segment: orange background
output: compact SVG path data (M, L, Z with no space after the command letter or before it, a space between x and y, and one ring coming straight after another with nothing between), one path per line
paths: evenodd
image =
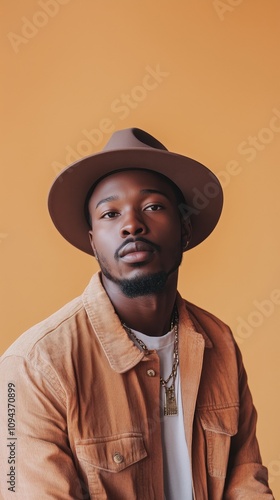
M73 248L61 238L52 225L46 207L47 192L56 174L67 162L102 149L112 130L134 126L142 128L153 134L171 150L197 159L208 166L220 177L225 193L225 204L222 219L212 236L198 248L187 253L181 268L179 288L185 297L219 316L231 326L242 351L259 417L258 434L264 461L269 468L271 485L276 497L280 495L279 380L279 325L280 319L279 230L280 206L279 202L280 102L279 27L280 5L278 0L225 0L135 1L127 0L24 0L2 6L2 129L0 248L2 325L0 347L1 352L27 328L47 316L82 291L97 266L93 259ZM144 77L156 71L157 77Z

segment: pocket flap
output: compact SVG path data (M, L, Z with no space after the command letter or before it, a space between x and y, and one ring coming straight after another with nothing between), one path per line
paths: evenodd
M231 436L235 435L238 430L239 406L234 406L232 407L225 408L206 410L199 410L199 415L202 426L204 430L210 431L216 433L225 434Z
M142 433L127 433L119 435L81 440L76 442L76 452L79 460L95 468L112 472L118 472L141 460L147 456L147 452L144 443Z

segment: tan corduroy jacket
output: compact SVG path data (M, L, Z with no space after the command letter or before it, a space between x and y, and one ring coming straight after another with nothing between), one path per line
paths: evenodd
M96 273L81 297L74 300L46 320L32 328L18 339L2 357L0 373L1 385L1 465L1 492L4 499L36 500L57 499L164 500L160 414L160 373L159 360L155 350L145 356L128 337L119 320ZM186 440L191 451L194 494L195 500L273 499L267 484L267 471L262 465L255 433L256 417L239 351L228 328L218 318L183 300L178 294L179 326L179 357ZM157 374L152 378L150 369Z

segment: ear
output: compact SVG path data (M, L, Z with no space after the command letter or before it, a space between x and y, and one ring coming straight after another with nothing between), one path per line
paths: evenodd
M97 254L93 241L93 232L91 229L88 233L91 247L92 247L93 252L94 256L98 262L98 258Z
M88 233L91 246L93 247L93 231L91 230L90 229Z
M182 248L184 252L187 248L190 242L192 235L192 227L189 216L188 218L183 218L182 216L181 233Z

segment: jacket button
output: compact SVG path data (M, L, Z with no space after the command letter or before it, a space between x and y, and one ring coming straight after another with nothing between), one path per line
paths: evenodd
M154 377L156 374L156 372L152 369L148 369L147 371L147 375L150 377Z
M116 452L113 456L113 461L117 464L119 464L123 462L124 460L123 454L122 456L119 452Z

